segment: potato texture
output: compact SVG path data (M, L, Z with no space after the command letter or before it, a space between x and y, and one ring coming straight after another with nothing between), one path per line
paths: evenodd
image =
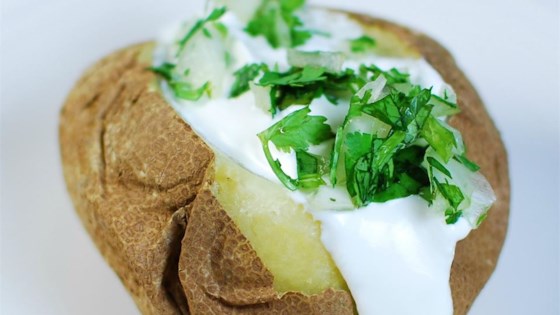
M254 175L226 157L216 155L216 183L214 192L218 200L243 234L248 239L260 258L274 276L274 286L277 291L282 292L296 291L311 294L319 293L328 288L346 289L346 285L335 264L321 242L320 226L302 206L297 204L283 191L284 187Z
M61 112L60 125L60 141L65 180L78 214L102 254L120 278L143 314L354 314L353 301L331 259L318 241L319 226L299 208L290 208L290 202L274 195L274 202L267 204L245 182L261 187L257 179L245 179L246 174L217 155L168 105L160 93L155 75L146 69L151 63L152 43L129 47L108 56L89 69L72 90ZM352 15L378 40L380 52L386 54L423 56L456 91L462 112L449 122L462 132L470 156L478 164L496 192L497 200L484 224L458 244L450 278L455 314L465 314L495 268L506 233L509 207L509 183L506 153L500 137L476 92L445 49L428 37L392 23L359 15ZM296 256L301 249L309 252L308 256ZM267 191L275 195L273 187Z

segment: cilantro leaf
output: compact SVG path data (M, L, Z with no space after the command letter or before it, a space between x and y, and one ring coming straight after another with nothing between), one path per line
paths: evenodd
M303 24L299 18L295 15L295 11L301 8L304 4L306 0L264 0L257 10L251 21L247 24L246 32L253 36L264 36L273 48L286 47L294 47L302 45L312 36L312 32L301 29Z
M163 63L162 65L155 67L153 67L147 68L151 71L162 77L167 80L172 80L173 76L173 70L175 69L176 65L169 63Z
M322 93L322 89L313 89L297 88L288 86L281 89L279 86L275 86L270 90L271 102L271 112L274 116L279 110L283 110L292 105L309 105L314 99L319 97Z
M369 104L361 104L361 110L362 112L374 117L396 129L403 130L404 128L399 107L401 107L403 103L407 103L406 95L395 90L393 90L389 95L373 103Z
M431 111L431 105L428 105L431 95L430 90L426 89L417 91L413 90L407 95L393 88L389 95L371 104L359 104L362 112L374 117L387 124L397 130L404 130L408 132L407 137L407 142L411 143L417 138L419 131L424 125Z
M309 115L310 111L309 107L305 107L292 113L273 125L263 132L259 134L260 138L273 142L278 149L284 152L288 152L292 149L306 151L310 145L316 145L333 137L330 126L326 124L326 118L322 116L313 116Z
M456 155L454 158L454 159L462 164L466 167L472 172L476 172L480 170L480 167L475 163L468 159L465 154L461 154L463 155Z
M184 82L180 82L174 81L168 83L169 84L174 93L176 97L184 100L195 101L199 100L205 93L210 95L210 83L206 82L205 84L198 88L194 88L191 84Z
M194 37L199 31L203 31L207 37L210 37L208 30L205 29L205 25L210 22L214 22L218 20L226 13L227 9L226 7L222 7L218 8L215 8L207 17L203 19L199 19L195 24L183 38L178 42L179 46L179 49L176 55L180 55L184 49L188 41Z
M327 79L325 75L325 69L318 67L307 66L303 68L293 68L289 71L285 73L274 72L270 71L265 73L259 82L260 85L265 86L277 85L278 86L285 86L302 87L318 81L323 81Z
M271 86L270 97L271 95L271 112L274 116L278 110L282 110L293 104L304 105L310 104L312 100L323 94L323 89L319 83L327 79L325 69L313 67L306 67L302 68L293 68L289 71L285 73L272 72L272 71L265 72L259 83L262 86Z
M384 166L384 165L388 163L399 149L404 147L403 141L404 141L406 135L405 132L399 131L395 131L390 137L385 140L377 149L376 156L374 160L375 165L378 169Z
M350 50L354 53L364 53L369 51L375 48L376 44L376 40L371 37L366 35L361 36L361 37L354 39L350 41Z
M335 137L335 141L330 160L330 169L329 178L331 183L333 187L337 184L337 174L341 149L342 147L345 135L343 125L337 129Z
M423 137L444 161L446 163L450 160L453 155L453 149L456 145L455 138L453 132L443 126L440 121L432 116L430 116L426 121L421 131Z
M169 63L163 63L162 65L155 67L147 68L161 77L166 80L175 97L184 100L193 101L197 101L206 93L209 97L211 93L211 86L210 82L206 82L201 86L197 88L190 83L189 82L181 81L179 76L175 73L176 65ZM188 69L186 69L183 75L186 76L190 73Z
M443 165L436 159L432 157L427 157L427 162L428 160L429 165L438 170L445 175L450 178L452 178L452 176L448 169Z
M410 83L409 78L409 74L403 73L394 68L389 69L391 70L385 71L378 67L374 65L364 66L366 65L360 65L360 71L364 76L371 72L371 76L368 79L368 81L373 81L382 75L386 78L389 85L397 84Z
M417 194L422 186L423 185L406 173L400 173L397 177L397 181L388 185L388 187L384 190L375 194L372 200L374 202L384 202L395 199L399 198L403 198L415 194Z
M336 104L339 97L350 96L358 90L363 80L355 75L354 71L349 69L339 73L329 73L323 67L306 66L302 68L294 67L286 72L265 71L262 77L259 81L259 85L264 86L270 86L271 107L271 112L274 116L279 110L283 110L292 105L308 105L315 99L324 95L331 103Z
M431 98L432 97L431 90L427 89L421 90L413 90L409 93L408 98L411 101L404 108L402 111L403 121L403 125L408 127L412 123L416 123L414 124L415 128L414 131L416 132L422 128L431 110L431 106L427 105Z
M314 189L326 183L323 180L319 165L319 158L304 151L298 150L296 153L297 168L298 182L300 188L307 189Z
M343 145L343 149L345 161L345 168L346 178L351 180L354 176L356 165L360 158L364 156L372 150L373 142L373 137L371 134L361 133L356 132L347 134ZM353 185L349 185L347 180L347 188L351 196L355 196L357 193L356 187Z
M333 136L329 125L326 124L326 118L322 116L309 116L310 110L307 106L290 114L264 131L258 134L258 136L262 144L265 155L274 172L282 183L290 190L297 190L300 186L300 182L292 178L283 171L280 162L272 156L269 145L271 141L278 150L285 152L292 150L296 151L307 151L310 145L315 145L329 139ZM312 182L316 183L316 180ZM301 185L307 185L306 183Z
M455 224L463 214L462 211L450 208L445 211L446 224Z
M451 207L455 209L457 209L462 201L464 200L464 197L459 187L454 185L443 183L439 183L438 181L437 186L438 184L438 189L442 194L449 202Z
M347 184L348 190L353 199L358 206L363 206L373 201L375 195L386 182L383 177L393 177L394 171L393 157L398 150L404 147L404 140L407 133L400 131L395 131L391 136L384 140L378 139L374 140L372 151L359 158L354 167L354 172L352 177L347 179Z
M162 65L155 67L148 68L152 71L166 80L170 87L176 97L180 99L192 101L196 101L200 99L205 93L209 95L211 94L211 87L210 82L207 82L198 88L193 87L190 83L178 80L174 72L176 68L176 65L169 63L163 63ZM187 76L190 70L186 69L184 75Z
M248 91L249 91L250 87L249 83L253 81L261 72L267 68L265 64L248 64L235 72L234 75L236 79L231 89L230 93L230 97L237 97Z
M477 219L476 227L480 226L487 218L488 214L487 212L483 214Z
M229 32L229 31L228 27L224 24L220 22L217 22L213 25L223 38L226 38Z
M461 203L465 198L460 188L457 186L446 183L441 183L434 178L435 183L438 190L441 194L448 202L450 206L445 212L446 218L446 223L451 224L456 223L462 214L462 211L458 209Z
M220 7L214 9L205 20L207 22L213 22L218 20L226 13L227 9L226 7Z
M448 116L458 114L460 111L457 104L451 102L447 100L436 95L432 95L432 100L429 102L434 106L433 115L436 117Z

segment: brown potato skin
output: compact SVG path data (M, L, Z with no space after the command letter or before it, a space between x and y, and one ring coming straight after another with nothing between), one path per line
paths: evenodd
M329 290L314 297L292 292L281 296L273 290L272 276L212 194L213 152L174 111L162 97L156 86L156 76L146 69L150 64L153 44L148 43L130 47L112 54L97 63L84 74L69 95L60 115L60 142L64 173L69 191L79 216L98 248L131 294L143 314L354 314L353 302L348 292ZM462 132L470 157L478 164L496 192L497 200L484 223L457 246L450 279L455 314L465 314L495 268L506 233L509 211L509 181L506 151L495 127L476 92L447 51L433 40L426 36L386 21L353 14L362 24L389 31L425 58L456 91L462 112L450 120L451 124Z

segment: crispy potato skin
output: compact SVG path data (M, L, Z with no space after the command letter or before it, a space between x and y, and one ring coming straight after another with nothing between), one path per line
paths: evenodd
M96 64L83 75L69 95L60 115L60 142L64 173L68 189L80 218L104 257L115 271L144 314L354 314L353 302L348 292L331 290L312 296L291 292L281 296L272 289L273 276L262 263L249 243L232 221L211 192L214 153L174 111L164 100L156 87L156 78L147 68L150 64L153 44L149 43L130 47L112 54ZM462 112L449 122L462 132L471 157L478 163L494 189L498 200L492 208L486 221L457 246L450 279L455 314L465 314L495 268L506 233L509 210L509 182L506 152L499 135L476 92L447 51L433 40L426 36L386 21L353 14L352 16L367 26L392 33L408 47L424 57L456 91Z

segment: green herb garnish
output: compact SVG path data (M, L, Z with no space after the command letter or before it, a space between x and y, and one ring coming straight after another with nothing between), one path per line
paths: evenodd
M328 73L324 68L309 66L301 68L293 67L288 71L283 73L271 71L266 71L257 84L264 86L271 87L270 95L271 103L271 107L270 111L273 116L279 111L287 108L292 105L309 105L315 99L324 95L331 103L335 104L340 96L349 96L354 90L356 85L354 81L360 79L355 76L353 71L349 70L338 73Z
M337 129L327 169L319 166L324 159L307 152L309 144L318 144L333 137L325 117L309 116L310 110L306 107L289 115L259 135L267 160L283 184L290 189L314 189L327 184L335 186L340 182L344 183L355 205L361 207L373 202L383 202L412 195L419 195L431 203L439 196L446 202L445 217L447 223L452 224L462 216L461 204L466 198L460 186L453 183L453 173L446 165L452 158L474 172L478 170L476 165L466 158L453 129L433 115L433 110L443 105L456 111L457 105L433 96L431 89L423 89L410 83L409 76L394 69L385 71L373 65L362 65L359 71L346 70L338 73L327 73L325 69L311 66L293 67L286 72L277 72L255 66L246 69L255 69L250 77L258 77L254 73L260 70L263 75L257 84L271 88L272 113L284 110L292 104L308 105L316 98L324 95L335 100L339 98L350 98L350 107L342 125ZM283 171L279 162L272 157L268 142L273 142L280 151L295 150L298 173L296 180ZM349 131L354 119L365 115L374 119L370 132Z
M200 87L197 88L192 86L192 84L185 82L169 82L169 84L174 93L176 97L185 100L192 101L196 101L200 99L205 93L210 95L211 91L209 82L207 82Z
M375 48L376 44L376 40L371 37L366 35L364 35L360 37L350 41L350 48L351 52L356 53L364 53L370 51Z
M320 164L320 158L307 152L298 150L296 153L297 168L298 182L300 189L314 189L326 184L322 178L322 174Z
M148 69L164 78L164 79L169 80L169 81L173 79L173 72L176 66L176 65L169 63L164 63L161 65L156 67L152 67L148 68Z
M394 68L387 71L385 71L374 65L365 66L367 65L360 65L360 72L364 75L370 73L372 74L368 77L368 81L373 81L377 79L381 74L387 80L387 84L391 85L399 83L409 83L409 74L403 73Z
M461 154L463 155L457 155L453 158L462 164L470 170L470 171L475 172L481 169L480 168L480 167L475 163L468 159L465 154Z
M195 24L179 42L179 47L177 55L180 55L184 49L188 41L195 36L198 32L203 31L206 37L211 37L211 33L205 27L206 24L210 22L214 22L220 19L224 15L227 10L226 7L222 7L218 8L215 8L207 17L203 19L199 19ZM223 33L224 28L218 25L218 30Z
M447 163L453 156L453 148L457 146L454 134L448 129L442 125L440 121L432 116L430 116L426 121L423 128L421 132L423 137L438 154Z
M150 68L148 69L165 79L176 97L183 100L194 101L198 101L204 94L211 95L211 83L207 82L199 87L193 86L192 83L185 81L185 77L187 77L189 73L188 69L181 73L177 72L176 65L170 62L166 62L159 66ZM195 24L178 43L179 48L177 52L176 57L180 56L187 44L197 33L202 32L203 35L210 38L212 35L210 31L206 27L207 23L218 21L225 13L227 9L224 6L213 10L206 18L198 20ZM226 36L228 31L226 26L220 23L214 23L214 26L221 35Z
M310 109L306 107L292 113L281 120L264 131L257 135L261 141L266 158L274 172L283 184L290 190L295 190L302 187L298 179L293 179L283 171L280 162L276 159L274 159L270 150L269 143L272 142L278 150L285 152L290 152L291 150L303 152L307 151L310 145L316 145L333 137L330 127L326 123L326 118L322 116L313 116L309 115ZM307 174L308 167L303 168Z
M446 221L448 224L452 224L456 223L461 216L463 212L458 207L465 198L460 188L457 186L446 183L441 183L434 179L438 190L442 195L449 203L449 208L445 210Z
M287 115L265 130L258 134L267 161L282 184L291 190L313 191L325 185L345 187L355 207L363 207L373 202L383 202L412 195L419 195L442 211L448 224L456 223L461 216L470 217L466 207L471 203L472 188L460 178L466 176L465 169L475 173L480 168L466 157L460 134L441 119L459 112L454 95L449 96L446 91L443 97L432 94L432 88L423 88L412 83L409 75L396 69L384 70L374 65L362 65L356 70L341 70L345 59L344 53L292 50L288 54L289 69L285 71L267 64L248 64L234 72L235 80L229 92L230 98L238 97L250 90L253 84L264 88L258 92L270 93L270 113L274 116L294 105L304 106ZM316 32L306 29L296 14L306 0L263 0L244 31L253 36L263 36L273 48L292 48L303 44ZM194 101L211 92L210 81L199 87L185 81L189 71L180 74L171 62L150 69L166 80L177 98ZM182 54L189 41L198 34L202 36L228 36L228 28L218 21L225 14L226 8L219 8L212 11L206 18L198 20L178 43L177 59ZM326 117L311 114L310 104L316 99L324 97L334 106L343 100L350 103L346 116L334 135ZM365 35L349 41L350 53L364 54L376 49L376 40ZM297 175L287 175L270 143L279 151L294 154L297 168ZM226 50L225 57L228 66L234 61ZM483 213L473 220L477 225L485 217ZM313 145L324 145L315 149L309 150Z
M170 63L163 63L162 65L155 67L148 68L148 70L152 71L166 80L170 88L173 92L176 97L180 99L191 101L196 101L200 99L204 94L211 95L211 86L209 82L204 83L201 87L195 87L190 83L181 80L179 76L175 72L176 66ZM188 76L189 70L186 70L183 74L183 76Z
M253 36L264 36L272 47L277 48L284 47L290 48L299 46L305 43L312 36L312 32L300 28L304 25L299 18L295 15L295 11L301 8L304 4L306 0L264 0L247 26L246 32Z
M254 81L262 71L267 69L267 66L263 64L248 64L243 67L235 72L234 75L236 79L231 89L230 93L230 97L237 97L250 90L250 82Z
M427 157L427 160L431 167L432 167L438 170L445 175L450 178L452 178L452 176L448 169L436 159L432 157Z

